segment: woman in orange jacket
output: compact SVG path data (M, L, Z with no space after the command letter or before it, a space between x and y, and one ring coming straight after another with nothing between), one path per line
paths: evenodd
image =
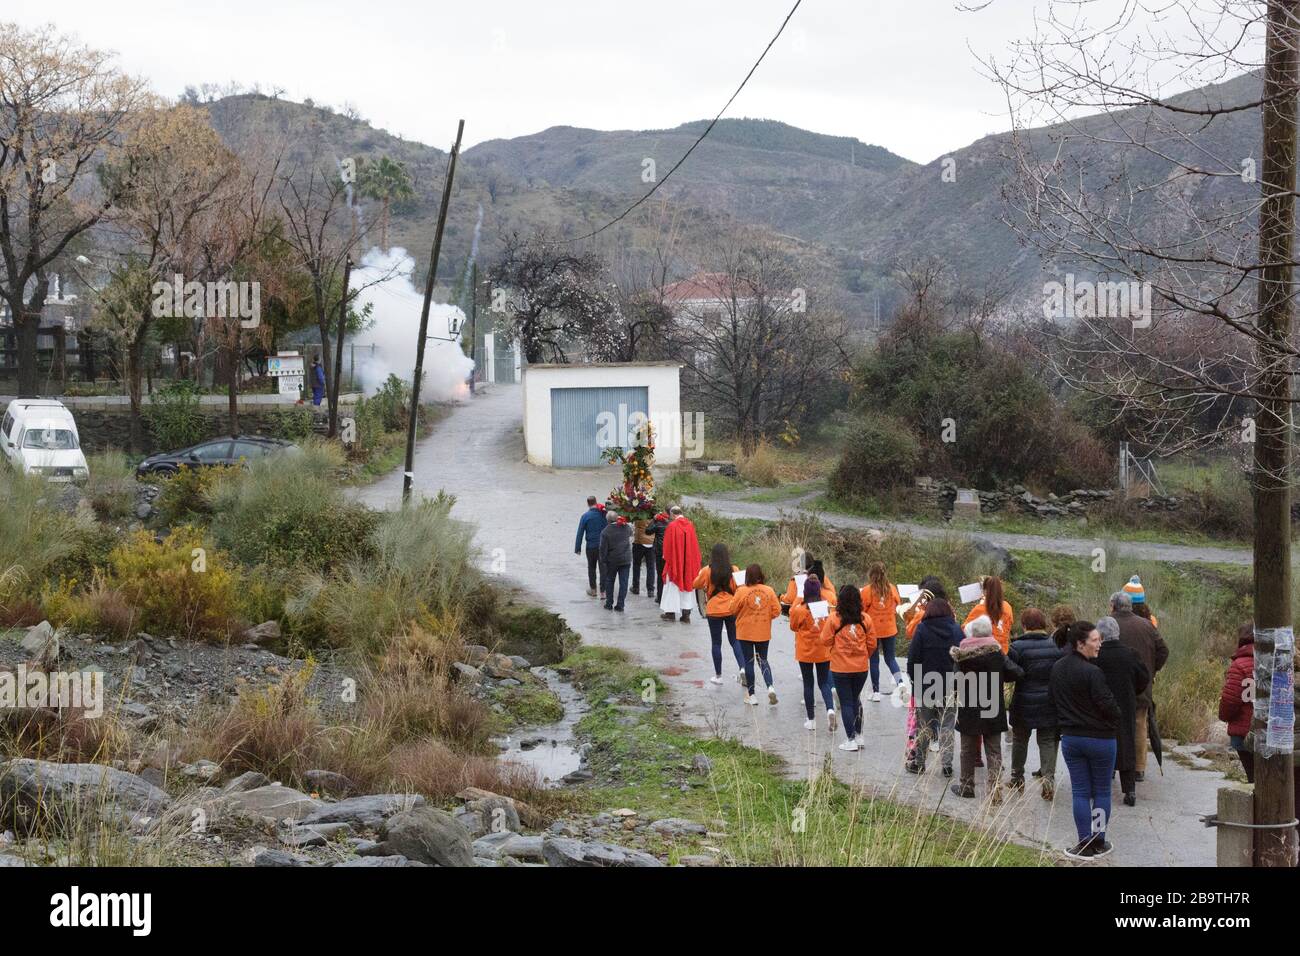
M861 591L862 604L870 620L877 645L870 658L870 677L872 688L872 702L881 701L879 670L879 658L882 651L896 687L907 681L902 675L894 653L898 634L898 607L901 602L897 588L889 581L884 563L874 562L869 568L867 585Z
M1010 604L1003 599L1003 584L997 576L990 576L983 578L981 585L984 597L969 612L963 623L963 627L980 616L989 616L993 627L993 635L1004 655L1008 653L1013 619L1013 610Z
M709 564L700 570L693 583L693 589L706 591L707 603L705 612L710 633L715 674L709 681L715 684L723 684L722 669L721 636L724 629L738 666L737 681L744 681L744 661L736 638L736 619L729 606L736 590L733 574L739 569L731 562L728 547L720 542L713 545Z
M821 584L815 574L810 574L804 584L804 593L790 609L789 624L795 638L795 659L799 664L803 681L804 702L807 718L803 726L807 730L815 730L814 676L827 710L828 729L832 734L836 729L836 715L830 675L830 648L821 641L822 618L815 618L809 605L823 601Z
M838 698L847 740L839 745L839 749L852 752L862 748L862 710L859 699L866 683L870 658L876 643L872 633L870 620L863 612L860 591L852 585L845 585L839 593L836 610L829 615L822 628L822 640L830 649L830 667Z
M774 590L766 584L761 566L753 563L745 569L745 584L738 588L730 603L731 613L735 615L738 642L742 653L746 690L745 702L754 705L758 703L755 693L754 661L757 655L764 678L770 705L778 702L767 654L771 637L771 622L780 615L780 605Z

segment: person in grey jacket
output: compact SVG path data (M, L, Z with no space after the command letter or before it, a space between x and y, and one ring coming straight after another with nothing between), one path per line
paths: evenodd
M634 529L625 516L621 515L611 521L601 533L599 548L600 563L604 570L605 592L604 608L623 613L633 557L632 553ZM618 589L617 602L614 597L615 581L616 577Z

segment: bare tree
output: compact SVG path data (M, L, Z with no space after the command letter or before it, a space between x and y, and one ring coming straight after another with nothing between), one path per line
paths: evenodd
M86 173L117 148L117 134L125 119L148 100L142 83L115 70L110 54L78 46L48 27L28 32L13 24L0 24L0 296L10 309L17 338L19 393L34 393L37 386L37 336L55 264L73 242L106 217L114 207L115 195L98 193Z
M1294 819L1291 747L1273 747L1266 725L1269 683L1276 672L1291 680L1290 621L1291 378L1297 350L1292 334L1298 3L1293 0L1127 1L1114 20L1093 22L1094 4L1057 0L1037 19L1038 35L1016 46L1009 62L987 64L1006 90L1017 132L1014 144L1015 177L1007 191L1013 226L1059 270L1044 286L1046 354L1069 384L1116 402L1143 438L1158 447L1219 439L1228 428L1254 438L1256 691L1254 740L1257 756L1256 822L1279 823ZM1290 865L1295 853L1295 828L1259 830L1257 860L1265 865ZM1165 96L1166 87L1206 84L1246 71L1232 83L1183 95ZM1221 429L1202 428L1206 410L1219 415ZM1223 409L1252 412L1245 421L1229 419ZM1262 146L1254 134L1262 115ZM1054 126L1031 130L1046 119Z
M687 386L705 413L733 428L744 454L751 454L760 442L780 428L803 421L845 362L843 318L822 304L823 297L809 281L810 272L796 264L769 240L757 235L744 235L719 248L712 270L696 278L699 289L677 303L679 358L688 369Z

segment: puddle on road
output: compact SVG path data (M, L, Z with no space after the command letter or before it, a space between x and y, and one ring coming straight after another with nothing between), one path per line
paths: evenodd
M540 773L546 786L555 787L562 786L562 777L581 768L582 758L575 745L574 726L589 709L580 692L550 668L540 666L532 668L532 673L541 678L562 703L565 716L559 721L551 724L517 729L501 741L505 748L500 755L500 760L533 767Z

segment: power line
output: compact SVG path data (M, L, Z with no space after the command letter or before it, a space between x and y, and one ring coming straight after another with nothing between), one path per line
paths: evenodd
M697 139L680 159L642 196L616 217L592 232L578 237L556 240L565 243L577 242L592 238L621 221L654 194L659 187L665 183L703 141L745 86L781 34L800 5L803 0L796 0L780 26L734 92Z

